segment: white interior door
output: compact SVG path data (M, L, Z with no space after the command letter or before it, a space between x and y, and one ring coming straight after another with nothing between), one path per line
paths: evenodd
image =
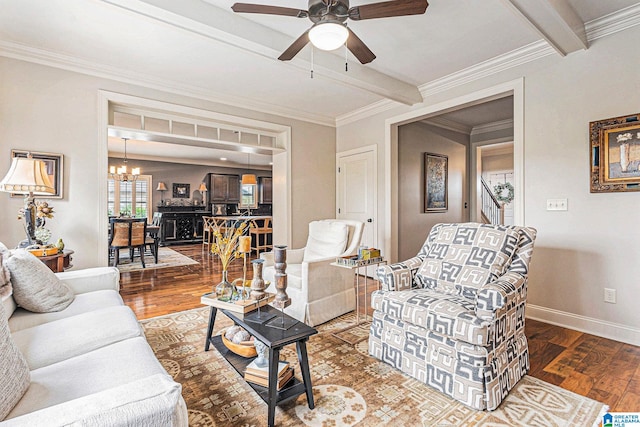
M365 224L362 242L365 246L377 248L377 239L378 233L376 209L377 181L376 155L377 151L375 145L337 154L337 218L359 220Z

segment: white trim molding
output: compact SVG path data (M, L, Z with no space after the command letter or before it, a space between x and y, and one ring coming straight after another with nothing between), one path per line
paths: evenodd
M530 304L526 304L526 318L543 322L610 339L626 343L640 347L640 329L620 324L557 310Z

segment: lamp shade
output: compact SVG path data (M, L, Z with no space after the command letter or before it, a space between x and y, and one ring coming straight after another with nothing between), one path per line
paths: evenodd
M199 187L197 191L204 192L208 191L206 186L204 182L202 182Z
M156 190L157 191L167 191L167 188L165 183L163 182L158 182L158 184Z
M253 184L257 184L257 180L256 175L252 174L244 174L242 175L241 184L246 185Z
M41 160L31 158L19 157L14 157L10 168L7 174L0 182L0 191L25 194L33 193L35 195L46 195L55 194L56 191L51 182L47 173L45 163Z
M328 51L337 49L347 41L349 33L346 27L342 23L326 22L322 22L313 26L309 32L309 38L312 44L319 49Z

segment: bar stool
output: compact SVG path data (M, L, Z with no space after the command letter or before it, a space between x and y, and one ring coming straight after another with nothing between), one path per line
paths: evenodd
M270 218L265 219L262 227L259 227L256 222L256 220L252 220L250 224L250 229L249 231L252 238L251 251L256 250L256 254L259 255L261 249L264 251L272 248L272 244L269 244L269 236L272 235L271 220Z
M203 216L203 233L202 250L204 250L207 245L207 250L210 254L211 245L213 237L213 233L215 224L215 217Z

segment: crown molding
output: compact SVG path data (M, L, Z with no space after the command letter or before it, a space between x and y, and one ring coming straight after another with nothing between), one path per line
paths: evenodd
M592 21L585 23L585 28L588 40L591 41L620 32L640 24L640 4L636 4Z
M438 116L426 119L420 121L420 123L433 126L447 130L467 135L467 137L471 133L473 128L457 122L452 120L451 120Z
M502 120L473 127L470 134L473 135L477 135L489 133L503 130L507 130L509 129L513 130L513 126L514 122L513 119L505 119L507 120Z
M419 89L424 98L492 75L511 68L531 62L556 53L555 49L542 39L533 43L459 71L421 85ZM585 23L586 38L589 42L627 29L640 24L640 3ZM337 127L358 121L394 108L400 105L389 100L384 100L341 115L336 118Z
M335 120L328 116L310 113L273 104L235 96L208 96L212 89L183 83L171 80L158 78L148 74L124 70L110 65L89 61L47 50L24 45L12 42L0 40L0 56L34 63L79 73L158 90L174 94L250 110L331 127L335 127Z

